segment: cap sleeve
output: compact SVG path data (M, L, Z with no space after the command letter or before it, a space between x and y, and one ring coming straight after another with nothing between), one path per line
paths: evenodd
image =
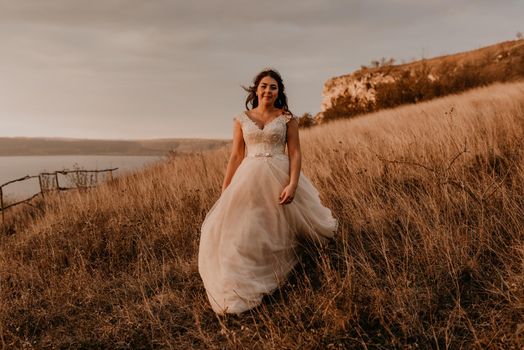
M237 121L241 124L242 124L243 118L243 113L239 113L239 114L234 117L233 116L233 121Z
M290 121L297 118L297 117L290 113L288 115L287 113L282 116L286 119L285 120L286 124Z

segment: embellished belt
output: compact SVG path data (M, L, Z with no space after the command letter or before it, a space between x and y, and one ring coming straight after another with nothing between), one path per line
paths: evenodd
M261 152L257 153L250 154L246 157L250 157L257 158L262 157L266 158L271 157L287 157L286 154L282 153L276 153L264 152Z
M272 157L273 155L272 153L266 152L260 152L262 153L257 153L250 155L253 157Z

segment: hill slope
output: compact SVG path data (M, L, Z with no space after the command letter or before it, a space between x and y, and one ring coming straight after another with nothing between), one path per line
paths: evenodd
M12 227L18 233L0 238L0 338L4 347L143 348L458 348L521 348L523 343L524 255L524 83L492 86L464 94L323 125L301 132L304 170L317 187L325 204L333 209L341 224L335 240L323 249L305 245L301 264L287 284L260 308L237 317L216 318L209 306L197 271L199 228L205 215L218 197L228 155L226 149L179 157L93 190L48 198L27 220Z
M413 103L467 90L472 88L497 82L513 81L524 78L524 40L514 40L500 43L475 50L449 55L416 61L411 63L396 65L388 62L376 67L364 67L350 74L332 78L325 82L322 94L323 98L321 106L321 111L316 117L318 123L333 119L342 118L409 103Z

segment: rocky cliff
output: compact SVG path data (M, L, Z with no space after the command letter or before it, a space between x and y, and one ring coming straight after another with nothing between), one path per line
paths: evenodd
M350 74L332 78L325 82L322 94L321 111L315 118L318 124L333 117L349 116L393 106L404 103L415 102L456 92L480 85L485 85L497 81L506 81L524 78L524 39L505 42L471 51L412 62L407 64L395 65L387 62L382 65L376 63L377 67L364 67Z

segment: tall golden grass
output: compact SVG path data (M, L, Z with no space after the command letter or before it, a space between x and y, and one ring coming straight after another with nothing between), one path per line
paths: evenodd
M335 240L323 248L304 242L300 265L286 284L258 308L239 316L216 317L209 307L197 269L199 229L205 215L219 195L228 154L228 148L199 155L179 156L90 191L64 194L46 199L42 213L36 212L10 225L15 234L0 237L0 342L4 347L141 348L429 348L520 348L524 343L524 83L486 87L464 94L331 123L301 132L304 172L318 187L323 201L341 221Z

